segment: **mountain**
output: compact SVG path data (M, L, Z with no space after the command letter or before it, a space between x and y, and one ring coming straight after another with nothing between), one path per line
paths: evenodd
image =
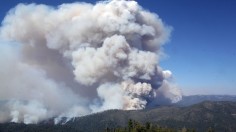
M164 127L168 127L178 129L185 127L188 128L194 128L196 131L201 132L207 131L209 127L213 128L217 132L234 132L236 129L236 102L222 101L204 101L204 102L190 106L185 107L175 106L167 106L150 109L125 111L123 110L110 110L82 117L73 118L69 121L63 125L54 125L45 122L37 125L30 125L10 123L0 124L0 132L11 131L40 131L81 131L85 132L102 131L107 127L111 128L115 128L126 127L129 119L132 119L141 123L151 122L154 125L159 125Z
M204 101L232 101L236 102L236 95L192 95L190 96L183 96L182 100L176 103L175 105L180 106L189 106L195 104L200 103Z
M162 107L153 109L134 111L111 110L87 116L81 118L77 118L72 121L66 123L71 126L76 126L76 128L86 130L84 131L89 131L89 128L94 128L94 130L101 130L107 127L113 128L120 127L124 127L127 123L128 119L133 119L141 123L150 122L153 124L158 124L162 126L166 126L176 128L183 128L181 127L194 128L201 132L206 131L210 127L214 128L217 131L231 131L236 130L236 125L235 127L236 119L236 102L213 102L207 101L192 106L186 107L174 107L176 106Z

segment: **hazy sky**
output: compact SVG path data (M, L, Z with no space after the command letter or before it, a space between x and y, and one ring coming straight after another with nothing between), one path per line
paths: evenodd
M173 30L170 42L164 46L167 57L165 57L161 63L161 65L164 69L168 69L172 71L176 82L181 88L184 94L236 94L236 0L148 0L136 0L140 5L149 10L158 14L166 24L172 26ZM1 21L9 9L15 6L16 4L21 2L26 3L33 3L31 2L46 4L54 6L64 3L75 2L74 0L51 0L53 1L45 0L10 0L8 1L0 1L0 19ZM95 3L97 0L83 0L83 2Z

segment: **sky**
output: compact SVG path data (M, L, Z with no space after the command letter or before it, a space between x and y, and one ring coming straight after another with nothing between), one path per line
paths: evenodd
M161 66L165 69L171 70L174 76L174 80L182 90L185 95L202 94L225 94L236 95L236 20L236 0L166 0L137 0L138 3L144 8L152 12L157 13L164 23L172 27L173 29L170 40L164 47L166 55L161 62ZM11 0L7 1L0 1L0 22L3 19L9 9L10 9L19 3L32 3L45 4L55 6L65 3L77 2L73 0L54 0L50 1L46 0ZM96 0L77 0L83 2L96 3Z

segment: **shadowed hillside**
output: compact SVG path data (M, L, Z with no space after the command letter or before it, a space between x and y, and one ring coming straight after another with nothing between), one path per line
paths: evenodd
M82 117L73 118L64 125L53 125L47 121L37 125L29 125L10 123L0 125L0 132L11 131L48 131L82 131L86 132L93 131L104 131L107 127L112 128L118 128L127 127L128 119L132 119L143 124L149 122L155 125L159 125L164 127L173 128L178 130L184 127L189 128L193 128L197 131L202 132L207 131L207 129L211 127L217 132L222 132L226 131L229 132L233 132L236 128L235 124L236 122L236 102L231 102L223 101L215 102L205 101L205 102L187 107L169 106L143 110L126 111L122 110L111 110Z

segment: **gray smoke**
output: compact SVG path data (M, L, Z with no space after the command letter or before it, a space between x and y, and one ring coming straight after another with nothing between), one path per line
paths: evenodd
M158 15L145 10L134 1L116 0L99 2L95 5L84 3L63 4L57 7L52 7L45 5L27 4L20 4L10 10L4 19L0 31L1 40L0 51L0 122L10 121L14 122L35 123L53 117L69 117L80 116L108 109L122 109L126 110L137 109L142 109L149 105L153 105L165 103L173 103L179 101L182 97L179 89L171 80L171 72L167 70L163 70L159 65L160 58L164 54L162 50L162 45L168 40L171 29L162 22Z

